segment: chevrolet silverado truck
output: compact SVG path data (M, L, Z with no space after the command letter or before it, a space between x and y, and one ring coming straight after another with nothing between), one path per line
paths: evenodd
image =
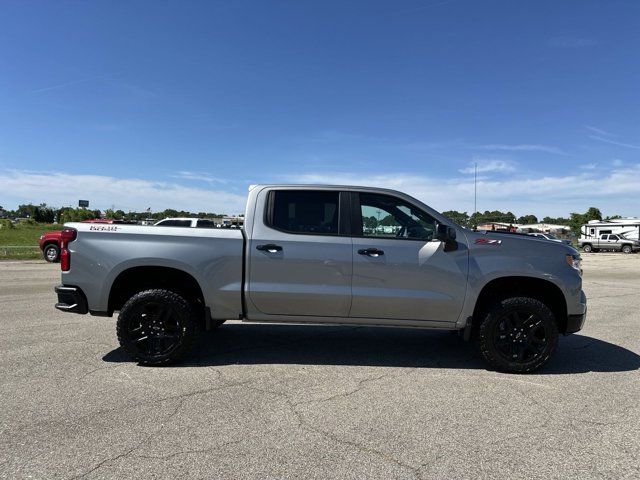
M202 329L214 329L230 318L247 322L327 324L408 327L457 331L467 340L471 339L491 367L506 372L531 372L546 363L556 349L559 335L580 331L586 316L586 298L582 290L580 256L575 249L563 244L517 234L472 231L464 228L414 198L393 190L349 186L261 185L250 187L243 228L239 230L70 223L65 225L61 253L62 284L55 287L58 297L57 310L108 317L119 311L116 327L120 347L134 360L144 365L164 365L184 357Z

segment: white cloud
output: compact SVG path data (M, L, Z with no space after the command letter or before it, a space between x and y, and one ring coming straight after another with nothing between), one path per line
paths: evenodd
M187 186L176 183L133 178L120 178L96 175L83 175L61 172L40 172L9 170L0 171L0 205L13 209L19 203L46 203L56 206L77 205L77 199L89 199L92 207L102 209L114 206L119 209L140 211L150 207L155 211L167 208L224 213L241 213L244 209L246 195L234 193L228 185L219 185L211 189ZM532 213L538 216L567 216L571 211L582 212L591 206L599 207L605 214L640 215L638 204L629 200L640 196L640 164L620 166L598 174L589 170L557 176L503 177L496 178L478 177L478 209L483 210L509 210L519 215ZM329 173L314 173L258 179L263 182L334 184L374 186L390 188L406 192L438 210L457 210L470 212L473 208L474 180L467 175L444 178L427 174L389 173L374 175L339 172Z
M587 125L585 125L585 128L592 131L593 132L597 133L598 135L611 136L617 136L617 135L595 127Z
M594 162L590 162L592 163L582 164L584 165L579 165L579 168L586 170L593 170L597 168L598 164Z
M503 160L490 160L478 159L467 167L459 170L460 173L467 174L474 174L474 172L482 173L499 172L511 172L515 171L515 167L512 162ZM476 169L476 163L477 165L477 171Z
M557 147L553 146L537 144L486 144L476 146L475 148L487 150L502 151L536 151L561 155L568 155L563 150Z
M571 211L582 212L591 206L597 206L607 214L617 213L627 216L639 215L638 207L627 199L640 196L640 164L613 170L607 174L597 175L590 172L560 176L533 177L529 178L478 179L478 210L509 210L519 215L532 213L538 216L567 216ZM384 187L399 190L409 194L440 211L448 210L473 211L474 178L465 177L444 179L426 175L396 174L377 175L343 174L324 174L291 175L285 178L287 182L355 185Z
M595 140L614 145L635 149L640 149L640 145L631 144L614 141L607 138L599 137L601 136L590 135L589 137Z
M228 180L213 176L208 173L204 172L179 171L171 177L178 179L200 181L212 184L215 183L223 184L228 183Z
M149 207L156 211L170 208L195 212L202 211L231 214L244 211L246 196L226 191L185 186L177 183L163 182L133 178L120 178L96 175L86 175L58 172L39 172L10 170L0 172L0 204L7 208L14 208L14 204L31 202L35 204L44 203L54 206L76 206L78 199L88 199L92 208L105 209L115 205L115 209L142 211Z

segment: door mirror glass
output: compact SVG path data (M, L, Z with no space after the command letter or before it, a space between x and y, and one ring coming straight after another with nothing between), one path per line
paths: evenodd
M454 241L456 238L456 233L455 229L449 226L442 224L438 224L436 234L435 239L446 243Z

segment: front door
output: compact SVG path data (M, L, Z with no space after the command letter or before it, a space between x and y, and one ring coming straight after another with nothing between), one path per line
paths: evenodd
M403 200L390 195L360 193L353 195L353 225L353 272L351 317L456 322L463 306L466 291L468 264L468 251L461 238L456 250L445 251L445 243L434 240L437 224L436 220L425 212Z
M249 244L249 272L248 285L249 299L257 311L266 316L293 316L348 317L351 300L351 286L352 264L351 238L343 231L346 217L342 215L341 196L346 195L335 190L318 191L284 189L268 191L268 197L258 204L264 205L265 215L256 215L252 238Z

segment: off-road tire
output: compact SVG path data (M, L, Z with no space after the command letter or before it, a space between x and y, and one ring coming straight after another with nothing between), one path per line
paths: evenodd
M593 247L590 244L586 244L582 246L582 248L585 253L589 253L593 251Z
M120 311L117 322L117 335L121 348L134 360L143 365L150 365L159 366L173 363L184 357L193 345L198 336L202 320L197 315L191 304L180 294L168 290L158 289L152 289L137 293L126 302ZM157 345L170 345L161 350ZM143 335L139 337L141 331ZM147 339L142 338L146 335Z
M55 244L51 243L46 245L43 250L43 256L46 261L50 263L54 263L60 260L60 248Z
M554 314L545 304L536 299L528 297L512 297L498 301L482 315L473 330L473 339L480 353L490 366L500 371L512 373L530 373L544 365L556 350L558 339L558 330ZM515 324L517 316L522 319L521 326L515 329L505 328L506 323ZM522 359L519 351L523 350Z

